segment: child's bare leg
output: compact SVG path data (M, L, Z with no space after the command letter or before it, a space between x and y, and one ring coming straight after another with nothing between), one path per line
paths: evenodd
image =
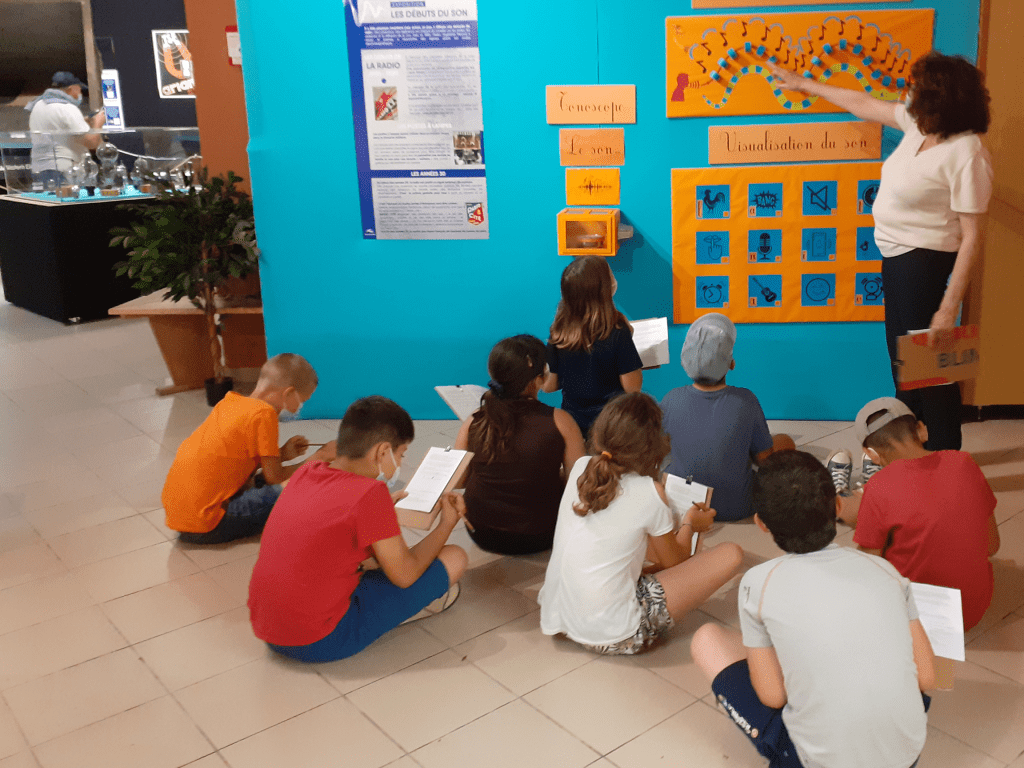
M658 572L656 577L663 587L669 612L673 619L678 621L690 611L702 604L718 589L736 574L742 561L743 550L733 542L726 542L707 550L702 551L677 565Z
M726 628L714 623L707 623L700 627L695 633L691 643L691 657L708 680L712 683L721 671L732 664L747 658L747 651L742 642L742 636L737 630Z
M847 495L840 495L840 509L837 515L839 520L852 528L856 528L859 513L859 509L863 495L863 490L859 489Z
M449 580L449 585L455 584L463 575L468 565L468 556L464 549L456 545L445 545L438 554L438 558L447 571Z

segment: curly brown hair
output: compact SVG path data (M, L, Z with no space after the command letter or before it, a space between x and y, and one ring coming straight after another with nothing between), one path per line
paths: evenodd
M915 62L911 70L910 100L906 111L915 121L922 134L934 134L943 139L963 132L986 133L990 122L990 96L985 86L983 73L961 56L947 56L933 50Z
M624 474L634 473L660 481L660 464L670 452L670 438L662 429L662 412L656 401L644 392L621 394L606 404L595 422L591 434L592 449L595 454L578 480L577 485L580 502L573 506L574 512L580 516L606 509L619 492L620 481Z

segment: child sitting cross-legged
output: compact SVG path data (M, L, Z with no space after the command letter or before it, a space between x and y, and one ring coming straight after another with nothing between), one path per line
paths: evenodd
M882 556L909 580L961 590L964 629L969 630L979 622L991 602L994 584L993 569L989 559L1000 547L999 531L993 514L997 501L984 475L968 453L952 450L933 452L924 448L928 430L905 404L894 397L881 397L866 404L857 415L856 425L865 456L879 468L861 491L844 498L839 518L856 529L853 540L863 551ZM832 458L830 468L838 487L849 486L850 461L848 455Z
M700 605L735 574L742 560L742 551L735 543L724 543L691 556L690 543L693 532L707 530L715 516L714 510L695 506L686 511L678 531L661 480L660 466L669 451L669 437L662 432L661 412L656 402L643 392L619 395L604 407L594 425L590 440L597 455L580 458L571 470L559 510L552 552L540 596L542 632L549 635L562 633L593 652L620 655L641 653L692 609ZM655 562L654 573L642 573L648 548Z
M683 368L693 381L692 385L671 390L661 401L666 430L672 441L671 462L666 471L713 488L713 499L718 521L737 521L751 516L750 503L755 464L762 462L775 451L795 449L793 439L783 434L772 436L756 395L748 389L726 385L726 375L736 366L732 356L737 330L730 319L717 312L700 316L689 328L682 349L681 360Z
M771 456L759 470L754 489L755 521L787 554L749 569L740 582L738 604L741 632L709 623L697 629L691 644L692 658L709 680L718 702L774 768L910 768L915 765L926 740L928 697L921 693L934 684L934 659L930 643L920 622L908 580L881 558L835 545L837 496L828 473L818 460L805 452L787 451Z
M354 402L341 420L333 462L309 462L293 476L281 496L265 530L250 584L248 605L253 632L278 653L304 662L327 662L352 656L387 632L414 617L423 617L449 608L459 594L458 582L468 562L464 549L445 543L466 509L461 496L449 493L442 498L440 519L434 530L410 549L402 538L390 489L398 480L402 458L414 436L414 424L406 411L389 399L374 395ZM366 570L363 562L374 556L381 568Z
M260 534L281 491L281 486L299 467L281 465L304 454L310 445L303 436L294 436L278 447L278 422L295 418L306 400L311 397L318 383L315 371L305 359L297 354L284 353L272 357L262 366L257 384L250 397L229 391L191 436L180 445L166 479L162 494L167 527L178 532L182 542L194 544L217 544ZM325 458L331 454L321 449L313 458Z

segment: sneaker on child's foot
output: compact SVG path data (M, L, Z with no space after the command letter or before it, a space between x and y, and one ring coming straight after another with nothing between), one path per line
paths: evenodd
M832 478L837 493L842 496L849 495L852 473L852 457L850 453L842 448L831 453L826 462L826 468Z
M402 622L402 624L413 622L435 615L448 609L455 603L460 593L460 586L457 581L440 597L429 604L418 613Z
M861 473L861 478L860 485L864 486L872 476L882 468L880 464L876 464L865 452L862 456Z

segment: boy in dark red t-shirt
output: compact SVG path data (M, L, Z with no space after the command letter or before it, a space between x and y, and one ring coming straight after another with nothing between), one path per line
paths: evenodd
M464 549L444 543L465 513L465 501L456 493L444 496L438 526L410 549L401 535L394 504L389 488L398 480L401 461L414 435L412 419L399 405L385 398L373 395L351 404L341 423L333 462L310 462L295 473L280 496L263 533L260 550L250 584L248 605L254 633L276 652L305 662L328 662L353 655L396 626L424 611L432 614L451 606L458 594L458 582L468 562ZM381 568L364 571L362 563L373 556Z
M858 413L856 424L865 454L882 468L865 485L858 512L853 512L855 505L845 506L841 518L856 529L853 540L861 550L884 557L905 577L915 582L960 589L965 631L976 625L990 604L993 590L993 572L989 557L999 549L999 533L993 513L997 501L981 471L968 453L953 450L933 452L924 449L928 430L900 400L890 397L873 400Z

